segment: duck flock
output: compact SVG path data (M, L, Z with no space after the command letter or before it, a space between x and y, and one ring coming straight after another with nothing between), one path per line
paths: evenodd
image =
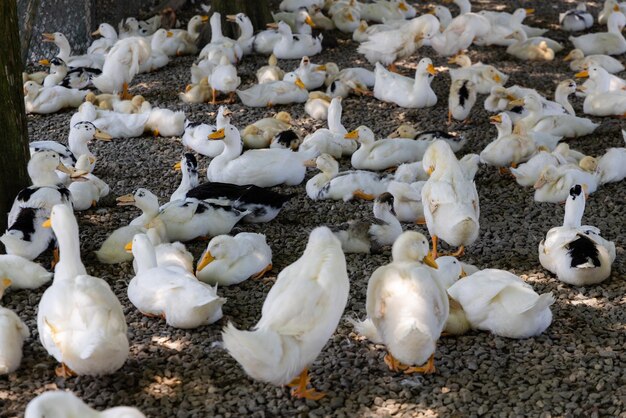
M37 307L35 319L0 306L0 375L30 374L21 364L23 344L39 345L59 364L54 373L61 380L85 376L122 375L134 352L131 315L143 315L167 330L209 328L218 336L205 349L229 354L250 379L291 389L291 396L317 402L326 395L312 387L308 371L339 327L348 326L355 345L377 347L392 379L440 372L438 348L475 329L510 339L527 339L550 331L556 294L535 291L532 281L515 273L515 258L504 252L511 271L490 268L473 249L482 240L496 240L481 233L481 198L490 194L488 181L473 181L479 171L529 196L516 210L523 214L537 204L550 215L541 240L525 243L537 249L531 263L568 289L597 285L610 278L617 254L615 242L624 231L602 231L583 222L586 206L604 205L612 196L596 199L594 193L626 178L626 147L605 148L595 157L574 149L577 140L601 142L604 134L621 130L609 117L626 117L626 80L621 79L626 5L607 0L597 17L587 11L584 3L563 11L551 27L572 35L563 43L543 36L548 29L523 24L532 9L473 12L469 0L417 7L404 0L363 3L353 0L283 0L268 29L255 33L245 13L226 17L240 28L237 40L223 36L221 14L206 11L189 19L186 29L163 28L160 14L145 21L127 17L117 27L101 23L86 54L74 55L63 32L46 33L43 40L59 47L55 57L41 57L49 71L24 74L24 101L28 114L49 114L73 107L66 141L47 140L43 131L31 129L29 172L32 184L16 195L2 240L8 254L0 256L0 297L10 305L12 298L46 285L45 293L29 302ZM96 246L95 256L86 253L80 230L91 215L118 211L107 196L121 187L109 169L116 164L90 150L115 147L138 136L140 141L170 141L182 156L175 167L182 180L165 203L147 186L141 170L159 156L134 156L133 192L116 196L116 205L136 207L141 214L86 245ZM472 62L473 51L487 46L501 51L529 75L538 61L569 61L569 70L558 77L552 101L530 85L511 84L516 77L497 62ZM115 407L99 414L70 391L49 390L32 399L25 410L26 418L57 416L145 417L135 407ZM189 79L167 90L180 111L150 99L151 82L184 55L194 56ZM247 288L267 289L254 326L243 326L230 308L238 287L262 277ZM123 274L123 286L89 274L81 258L107 265ZM263 232L289 218L285 228L299 232L296 245L273 241ZM334 62L314 62L328 48L344 51L357 66L341 68ZM211 25L211 41L200 49L195 42L204 24ZM265 117L246 125L239 122L251 118L255 107L268 109ZM470 131L468 127L485 122L485 110L495 130ZM317 224L300 228L297 219L316 212ZM379 260L362 278L354 265ZM447 118L428 113L447 99ZM447 97L432 87L432 81L446 78ZM354 295L354 280L367 282L367 294ZM348 300L360 298L364 303L344 314ZM386 109L369 116L364 102ZM255 54L265 56L266 65L251 66ZM431 124L411 124L411 115L419 115ZM32 337L27 323L36 321L38 341ZM505 242L521 231L507 231L500 239ZM338 220L333 211L345 211L349 218ZM392 132L379 132L390 123L397 124ZM31 124L47 116L31 116Z

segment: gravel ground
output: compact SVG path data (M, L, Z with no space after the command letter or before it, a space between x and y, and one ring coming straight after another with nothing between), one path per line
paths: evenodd
M25 344L22 366L16 373L0 378L0 417L21 416L27 402L42 391L67 388L98 409L120 405L134 405L150 417L279 416L626 416L626 351L624 295L624 183L605 185L588 200L584 222L599 227L606 238L616 241L617 258L611 278L597 286L578 288L565 285L541 268L537 256L537 245L549 228L562 223L563 205L533 202L532 190L522 188L490 167L481 167L476 179L481 201L480 238L468 248L464 261L483 267L507 269L521 276L540 293L552 291L556 297L551 327L541 336L524 340L511 340L476 331L458 338L441 338L436 356L437 374L422 376L406 376L390 372L383 361L384 347L358 340L345 319L311 368L313 386L329 395L319 402L291 399L288 389L252 381L226 352L212 344L220 340L220 330L229 320L246 329L254 325L271 284L253 280L218 291L229 300L224 307L224 318L215 324L190 331L168 328L163 321L144 317L129 302L125 293L133 272L130 263L110 266L99 264L93 253L110 232L138 215L135 209L115 207L113 198L143 186L153 190L164 202L179 183L179 175L171 169L183 150L178 139L145 137L93 144L93 152L99 157L95 173L109 183L113 192L98 208L78 213L83 260L89 273L107 280L123 304L129 327L131 355L124 367L115 374L99 378L79 377L66 380L54 376L55 360L45 352L38 339L36 324L37 305L43 291L9 291L2 302L27 322L32 334ZM310 230L319 224L334 225L371 210L371 203L355 202L309 201L302 186L278 189L298 194L272 223L237 227L233 232L246 231L266 233L274 254L272 277L302 254ZM414 123L421 129L445 129L449 80L446 74L436 76L433 85L440 100L434 108L407 110L366 97L344 99L344 125L350 129L366 123L379 135L387 134L400 123ZM160 72L135 77L132 93L141 93L154 105L184 110L193 121L207 121L213 118L218 107L206 104L186 105L175 97L188 81L192 57L178 58ZM511 76L510 82L537 88L540 92L551 95L558 82L573 75L560 58L551 63L526 63L513 60L500 48L471 48L470 57L496 65ZM364 317L367 282L372 271L389 261L390 251L377 255L347 255L351 291L344 317ZM451 127L470 138L462 153L479 152L497 135L482 107L483 95L471 115L472 125L455 124ZM573 148L597 156L610 146L623 146L618 119L605 118L594 135L569 142ZM290 110L303 134L324 126L305 115L302 105L272 109L247 109L235 103L233 123L240 127L281 110ZM66 141L71 110L57 115L29 115L30 138ZM340 66L369 64L355 52L355 44L339 34L339 46L314 57L315 62L336 61ZM552 29L566 2L511 2L538 10L528 21ZM245 86L254 82L254 70L265 63L266 57L247 57L239 68ZM399 66L409 76L422 56L431 56L436 66L448 64L426 47ZM198 258L205 244L192 242L188 247ZM481 1L475 8L503 9L494 2ZM567 35L551 30L547 35L566 42ZM582 112L582 100L573 100L576 111ZM297 62L280 62L284 69L296 66ZM47 265L51 255L45 253L41 260ZM426 230L415 225L405 225L406 229ZM206 167L208 159L200 159L201 167Z

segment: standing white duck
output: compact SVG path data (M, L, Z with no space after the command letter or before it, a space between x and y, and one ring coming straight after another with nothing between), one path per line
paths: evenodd
M12 311L6 308L0 306L0 376L11 373L18 369L22 358L22 348L24 340L30 336L30 332L26 324Z
M430 58L422 58L419 63L416 70L414 79L390 72L377 62L375 70L376 80L374 88L374 97L382 101L393 103L406 108L412 108L433 107L437 102L437 97L431 87L431 83L433 78L437 73Z
M242 366L248 375L255 379L274 384L293 386L292 396L316 400L325 395L307 387L309 381L308 369L336 329L348 300L349 284L345 258L339 241L327 227L318 227L311 232L307 246L301 258L280 272L263 305L261 318L252 331L240 331L230 322L222 332L224 347Z
M227 56L222 56L217 66L215 67L208 80L212 90L212 99L211 103L216 104L216 92L229 93L229 102L235 101L234 100L235 91L241 83L241 80L237 74L237 70L235 66L231 64Z
M44 392L33 399L29 402L26 408L24 418L61 417L103 418L146 418L144 414L137 409L132 407L114 407L100 412L93 409L71 392L58 390Z
M62 364L56 371L59 376L84 375L97 376L113 373L122 367L129 355L129 345L127 337L127 325L121 304L105 280L88 275L80 258L80 249L78 225L71 209L64 205L57 205L52 208L50 220L46 222L46 226L51 226L57 238L60 254L60 258L55 268L54 282L44 293L39 304L37 322L40 340L45 349Z
M583 185L576 184L570 190L565 206L565 213L563 226L551 228L548 232L545 239L540 242L538 250L541 265L554 274L563 282L577 286L583 286L600 283L609 277L611 273L611 266L616 257L615 244L601 237L599 228L591 226L581 226L582 217L584 213L586 199Z
M392 249L392 262L375 270L368 282L366 306L368 319L355 325L356 331L378 343L384 343L389 351L384 360L392 371L404 371L404 373L435 373L434 356L437 342L446 323L449 311L448 298L444 284L438 278L435 270L438 266L429 254L428 240L420 233L413 231L405 231L394 243ZM459 272L461 265L457 264Z
M448 288L448 294L461 305L463 311L472 328L489 331L498 336L521 339L539 335L547 329L552 321L552 313L550 307L555 300L551 292L538 295L530 286L517 276L507 271L495 269L485 269L472 274L459 280Z
M206 283L226 286L240 283L249 278L255 279L259 278L272 269L272 252L270 247L267 243L264 235L256 233L240 233L233 237L226 235L220 235L213 238L201 256L197 266L196 273L197 278Z
M224 151L210 162L207 172L208 181L230 183L240 185L252 184L261 187L271 187L279 184L296 185L303 181L306 170L304 163L310 157L306 154L278 148L251 150L242 153L241 137L237 129L230 124L207 137L212 140L223 140L225 145Z
M158 267L155 250L151 241L145 234L136 234L128 248L132 249L134 257L137 262L137 274L130 282L128 288L128 299L145 315L163 317L168 325L177 328L188 329L210 324L222 318L222 306L227 300L218 296L215 288L197 280L195 276L184 269L176 266Z
M449 145L445 141L439 140L431 145L426 152L422 161L423 168L431 175L422 189L422 199L426 224L433 241L433 253L436 259L438 239L442 239L450 245L459 247L458 251L452 255L459 256L463 254L466 245L470 245L477 239L479 232L479 218L480 212L478 195L474 181L467 179L464 172Z

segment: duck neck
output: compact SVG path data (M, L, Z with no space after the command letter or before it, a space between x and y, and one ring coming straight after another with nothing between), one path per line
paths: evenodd
M79 240L78 225L63 230L55 232L59 250L59 261L55 267L55 272L54 281L72 279L79 275L83 275L87 274L86 270L81 260L80 253L80 244Z
M217 156L210 162L209 167L209 171L218 170L223 167L229 162L235 159L242 154L243 147L240 139L228 136L223 139L224 143L224 148L221 154Z
M582 218L584 212L585 206L585 198L584 193L579 194L581 195L575 196L569 195L565 205L565 212L563 225L564 227L577 228L581 226Z
M71 48L68 40L63 38L58 38L60 39L55 39L55 43L59 49L59 52L57 53L57 57L60 58L67 63L71 54Z
M345 134L347 131L341 122L342 112L342 108L341 103L337 100L333 100L329 106L328 110L327 121L329 130L333 133L341 133Z
M498 138L501 138L505 136L511 135L512 131L512 123L509 121L505 121L503 120L502 122L495 125L498 133Z
M38 187L47 186L55 186L59 184L60 180L54 169L53 170L45 169L42 167L36 166L34 167L28 167L28 173L34 186Z
M139 274L153 268L157 267L157 263L156 254L153 246L147 238L146 240L137 240L133 247L133 253L134 257L137 262L137 274Z
M460 15L466 14L471 12L471 4L469 0L454 0L454 2L460 9Z
M240 31L240 35L238 39L239 42L245 41L251 39L253 36L254 30L252 24L249 20L246 19L245 18L241 24L239 24Z
M569 115L575 116L575 111L572 106L569 102L568 97L569 97L569 93L563 89L559 87L558 86L555 92L555 101L559 104L566 110Z
M93 155L90 151L87 144L88 140L85 140L77 130L71 129L68 139L68 143L70 151L74 154L77 159L82 155L86 155L91 156Z
M210 22L211 26L211 33L212 35L211 39L211 43L215 43L222 40L224 38L222 33L221 26L221 18L219 19L215 18L217 19L214 19Z

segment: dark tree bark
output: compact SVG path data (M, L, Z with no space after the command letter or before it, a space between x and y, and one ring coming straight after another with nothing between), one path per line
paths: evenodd
M31 42L33 29L39 6L40 0L27 0L25 19L23 25L23 29L21 43L21 50L22 62L26 65Z
M7 228L7 214L11 207L14 198L21 189L29 185L29 178L26 167L29 156L28 143L28 135L22 86L22 70L23 66L20 51L20 40L18 26L16 0L1 0L0 5L0 37L3 41L3 51L0 55L0 96L2 100L0 104L0 130L2 137L0 144L0 234Z
M236 39L238 30L236 24L230 23L225 20L227 14L236 14L242 12L246 14L250 19L255 29L260 30L265 29L266 24L273 21L271 14L268 0L211 0L211 12L220 12L222 19L222 31L224 35ZM210 42L211 32L210 25L205 25L201 32L197 43L201 47Z

